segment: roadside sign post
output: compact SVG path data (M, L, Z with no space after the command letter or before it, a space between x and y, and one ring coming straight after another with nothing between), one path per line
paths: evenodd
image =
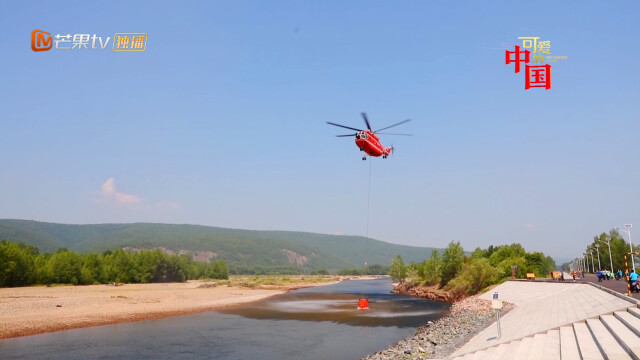
M630 280L630 272L627 260L627 255L629 255L632 259L633 261L633 256L638 254L639 256L640 252L630 252L624 255L625 276L625 277L627 284L627 295L631 297L632 288ZM631 271L635 271L633 268Z
M492 308L497 310L496 311L497 325L497 330L498 336L497 334L497 339L501 339L500 314L500 310L502 307L502 301L498 299L498 293L494 291L492 302Z

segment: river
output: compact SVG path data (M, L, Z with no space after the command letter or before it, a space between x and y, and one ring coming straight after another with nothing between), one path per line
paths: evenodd
M297 290L262 301L218 311L174 317L158 320L77 329L10 339L0 340L0 359L249 359L357 359L371 353L382 350L401 339L414 334L417 327L441 317L448 311L450 305L417 298L391 294L391 279L344 281L336 284ZM368 297L370 310L357 310L358 297Z

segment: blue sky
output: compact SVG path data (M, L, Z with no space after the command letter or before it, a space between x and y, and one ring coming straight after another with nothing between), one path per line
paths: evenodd
M248 229L270 229L366 235L369 161L363 162L352 138L335 138L344 131L325 124L330 121L357 127L364 126L359 113L365 110L375 129L409 118L413 121L396 129L414 137L381 136L383 144L396 146L394 158L372 160L370 237L398 244L444 247L454 239L468 249L515 242L556 257L576 257L595 235L612 227L639 221L639 61L637 18L640 4L634 1L499 2L451 1L307 1L115 2L104 3L60 1L3 2L0 13L2 68L0 119L0 217L68 223L145 222L186 223ZM148 40L145 52L127 53L91 49L32 52L29 41L34 28L61 35L87 33L105 37L121 32L147 32ZM513 65L504 65L504 49L513 50L520 36L536 36L551 42L551 55L568 57L552 65L552 89L524 89L524 71L515 75Z

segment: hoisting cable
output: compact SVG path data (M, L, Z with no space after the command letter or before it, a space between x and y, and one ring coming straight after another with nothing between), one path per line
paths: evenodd
M370 204L371 182L371 178L372 158L370 158L369 165L370 163L369 169L368 190L367 211L366 229L365 248L365 262L364 264L366 268L368 261L368 245L369 231L370 209Z
M371 179L372 160L370 157L369 166L368 192L367 201L367 213L366 226L365 249L365 260L364 265L366 271L368 260L368 246L369 230L370 208ZM369 309L369 301L367 297L362 293L358 302L358 310L365 310Z

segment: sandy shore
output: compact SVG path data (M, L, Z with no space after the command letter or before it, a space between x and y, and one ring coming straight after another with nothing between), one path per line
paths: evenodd
M214 287L201 287L204 282L193 281L185 283L153 284L127 284L119 286L105 285L5 288L0 289L0 339L76 328L162 318L178 315L197 313L264 299L268 297L284 293L294 288L323 285L323 283L303 284L256 289L240 287L230 287L225 285Z

